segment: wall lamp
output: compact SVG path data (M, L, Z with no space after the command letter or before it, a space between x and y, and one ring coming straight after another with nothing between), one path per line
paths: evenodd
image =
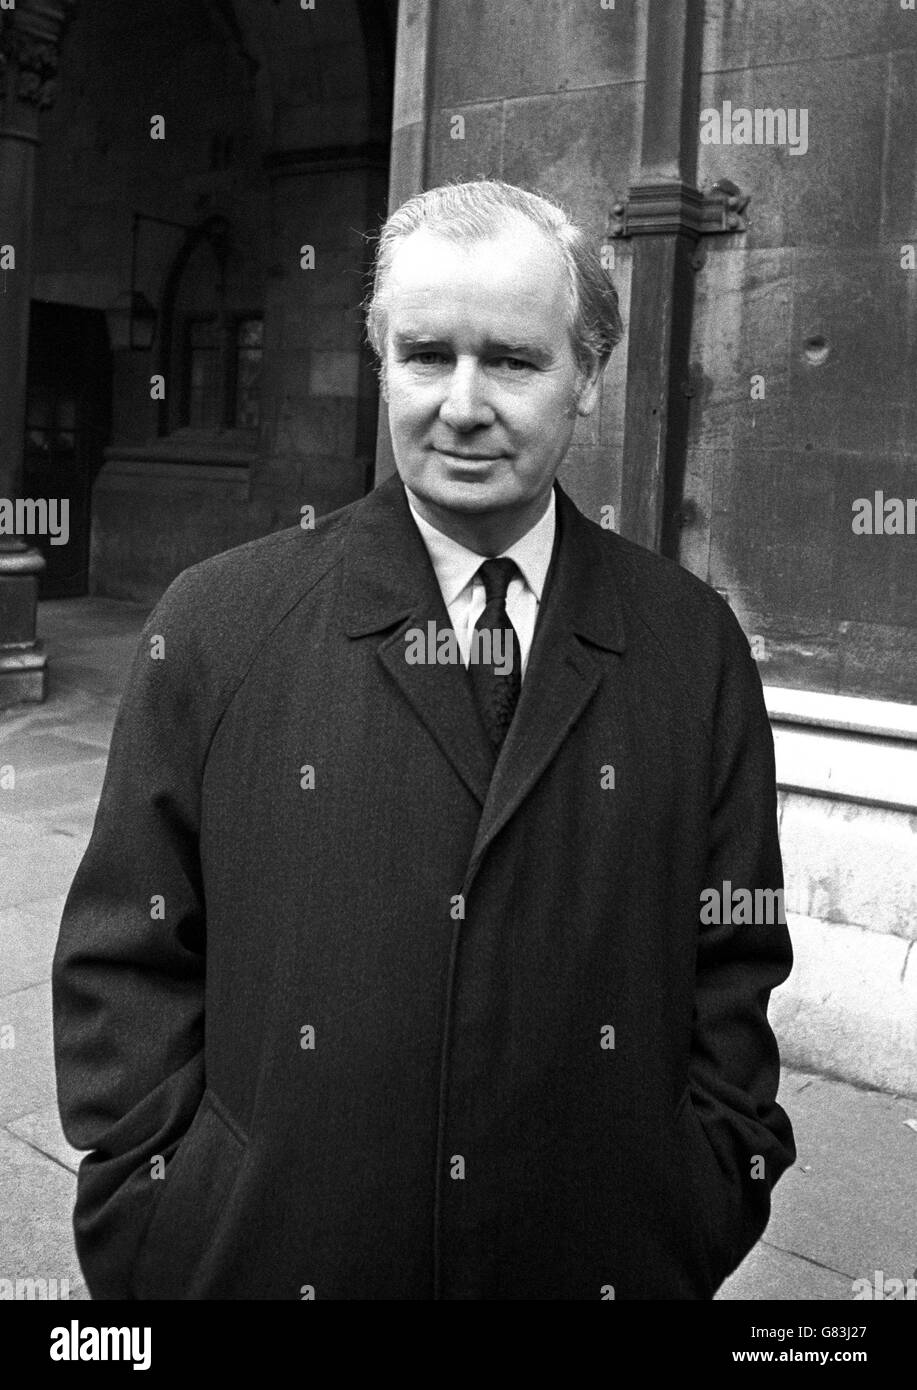
M136 286L137 255L141 222L148 222L178 228L188 232L197 230L197 224L189 224L135 212L133 214L130 289L119 294L111 306L105 311L112 350L150 351L155 338L158 317L157 310ZM210 234L210 240L216 239Z

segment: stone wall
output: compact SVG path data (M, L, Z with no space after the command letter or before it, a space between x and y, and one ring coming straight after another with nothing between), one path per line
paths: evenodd
M701 144L699 177L709 183L726 175L750 197L747 233L738 240L710 237L697 279L688 492L694 510L684 532L681 560L728 596L748 633L758 635L757 656L765 683L900 701L917 701L917 538L904 535L861 536L852 532L852 501L881 489L887 497L915 497L914 441L917 436L917 272L901 249L917 242L917 179L914 160L914 94L917 89L917 14L896 3L865 4L846 0L799 5L776 0L707 3L701 107L807 111L807 147ZM763 379L756 399L751 378Z

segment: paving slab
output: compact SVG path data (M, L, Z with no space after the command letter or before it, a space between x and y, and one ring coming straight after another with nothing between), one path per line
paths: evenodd
M38 1152L0 1127L0 1207L4 1216L0 1228L0 1279L32 1279L54 1281L59 1293L63 1280L69 1284L71 1298L84 1284L73 1242L71 1221L75 1183L72 1173Z
M56 1102L40 1111L9 1122L6 1126L7 1131L75 1175L84 1154L70 1145L63 1132Z
M787 1077L780 1100L790 1115L797 1136L798 1162L778 1184L767 1239L786 1253L802 1254L853 1279L872 1276L876 1268L895 1278L913 1277L917 1263L917 1133L905 1121L917 1118L917 1102L830 1081L824 1077L797 1074Z
M725 1282L716 1295L716 1301L750 1301L847 1300L852 1298L851 1282L846 1276L824 1268L801 1256L790 1254L770 1244L765 1237L755 1248L731 1278Z
M0 724L0 760L5 765L12 765L16 771L16 786L5 790L4 800L15 807L22 774L30 771L43 771L50 767L71 765L87 759L96 759L100 756L98 747L77 737L63 737L56 727L33 725L13 730L4 729Z
M56 811L60 806L71 806L99 796L106 763L106 754L97 746L61 740L61 745L74 751L70 759L16 768L16 792L5 792L3 804L6 813L21 819ZM80 757L81 749L86 756Z
M50 981L43 982L4 996L0 1000L0 1124L4 1125L23 1116L39 1111L56 1102L56 1085L53 1059Z
M716 1296L720 1300L765 1299L853 1299L856 1278L874 1279L874 1270L882 1270L887 1278L912 1278L917 1264L917 1134L906 1121L917 1118L917 1102L857 1088L841 1081L784 1069L779 1099L793 1121L798 1151L797 1164L785 1174L773 1192L771 1220L764 1237Z
M97 797L87 800L82 799L56 807L50 808L31 818L31 823L38 833L44 834L61 835L80 840L87 844L95 818L98 801Z
M64 901L63 895L33 902L27 908L15 907L0 909L0 984L4 996L21 990L50 978L51 967Z
M111 739L112 728L119 700L114 698L102 713L101 702L95 702L93 707L97 716L81 719L78 731L64 726L57 731L62 741L70 739L89 744L107 754Z
M5 816L0 823L0 908L22 906L66 892L69 888L86 845L76 834L60 833Z

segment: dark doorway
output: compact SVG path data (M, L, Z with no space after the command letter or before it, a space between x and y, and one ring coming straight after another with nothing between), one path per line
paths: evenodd
M112 381L110 349L104 313L100 310L31 301L22 497L67 503L69 537L66 544L52 544L49 536L36 535L32 541L47 561L38 589L40 598L73 597L87 593L88 583L92 485L104 459L103 451L110 438Z

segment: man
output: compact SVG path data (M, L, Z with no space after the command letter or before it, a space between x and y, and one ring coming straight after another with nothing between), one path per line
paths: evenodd
M147 623L119 716L94 833L67 902L53 975L60 1102L67 1137L84 1150L75 1216L78 1253L94 1297L275 1299L708 1299L765 1229L771 1187L795 1156L789 1122L775 1100L779 1064L765 1006L791 965L786 927L709 912L710 891L781 889L772 742L757 671L730 608L690 574L586 520L554 482L577 420L595 408L602 371L620 331L616 297L585 237L555 205L507 185L483 182L433 190L394 213L381 237L368 327L380 354L398 475L308 531L286 530L196 566L175 581Z

